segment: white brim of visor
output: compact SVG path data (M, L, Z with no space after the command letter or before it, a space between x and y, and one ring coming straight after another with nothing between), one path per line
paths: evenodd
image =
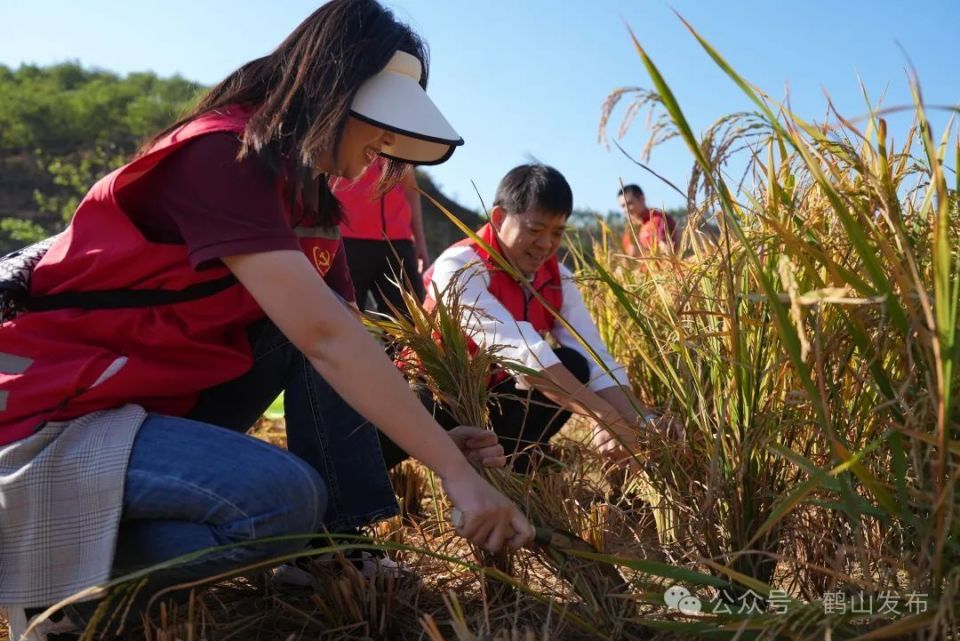
M421 65L417 58L399 50L386 68L366 81L359 89L351 105L351 115L361 120L397 134L393 144L383 146L381 156L417 165L435 165L446 161L463 141L419 84Z

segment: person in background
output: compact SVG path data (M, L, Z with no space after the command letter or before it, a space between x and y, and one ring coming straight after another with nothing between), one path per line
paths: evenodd
M356 293L357 302L361 309L365 308L369 293L373 298L376 311L386 314L390 313L390 305L399 310L405 309L398 284L411 290L421 303L425 295L421 274L422 269L430 262L423 226L421 199L413 169L406 171L398 184L384 192L381 188L381 178L387 161L381 158L371 164L360 178L352 182L336 180L332 186L334 195L340 202L344 216L341 228L348 265Z
M531 459L575 412L594 419L593 444L600 453L616 461L627 461L644 429L669 425L670 421L638 401L631 390L623 367L615 361L605 346L569 270L556 259L573 205L572 190L559 170L540 164L527 164L512 169L499 183L488 223L476 233L481 240L510 262L524 278L518 281L494 261L481 244L469 237L445 250L423 277L429 282L426 307L432 307L432 285L449 294L455 281L462 289L460 303L466 310L460 320L463 331L479 347L499 346L499 355L538 372L532 375L513 376L501 369L491 377L492 390L500 397L490 403L491 424L507 454L515 454L513 468L517 471L529 470ZM406 457L404 450L382 436L386 464L395 465ZM440 408L433 408L439 424L450 429L456 422ZM570 324L572 331L557 321L552 308ZM594 359L576 336L580 335L600 361Z
M622 249L629 257L636 257L642 253L667 252L675 250L679 245L679 229L675 220L663 211L647 207L643 190L637 184L628 184L618 191L619 205L625 219L625 227L622 239Z

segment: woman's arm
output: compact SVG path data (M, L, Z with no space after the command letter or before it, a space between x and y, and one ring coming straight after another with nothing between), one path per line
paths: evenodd
M423 226L421 197L415 175L415 171L411 168L405 175L401 182L405 197L411 208L411 224L417 259L422 262L419 266L421 272L430 264L430 258Z
M506 541L512 548L525 544L532 536L532 527L514 505L483 480L464 457L456 445L420 403L382 349L329 290L302 252L290 250L224 257L223 261L255 299L266 314L347 402L406 451L423 462L440 476L452 501L464 514L463 525L457 530L472 542L491 549L498 549Z

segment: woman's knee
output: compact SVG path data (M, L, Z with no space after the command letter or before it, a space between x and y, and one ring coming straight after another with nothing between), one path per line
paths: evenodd
M317 471L295 455L267 443L214 426L180 418L152 416L142 426L128 464L124 501L124 513L127 519L187 521L206 524L220 530L227 539L239 540L297 532L314 531L320 527L327 502L326 486Z
M250 533L254 539L294 535L314 535L321 529L328 498L326 484L316 470L292 454L284 452L280 460L272 461L268 469L263 470L264 482L255 501L260 505L259 514L255 517ZM299 538L275 542L257 546L256 556L272 556L297 551L307 546L310 537Z
M318 472L308 464L294 455L289 454L289 468L287 477L281 488L277 488L279 496L283 496L287 504L288 522L285 529L290 533L315 533L321 529L328 500L328 494L325 482Z

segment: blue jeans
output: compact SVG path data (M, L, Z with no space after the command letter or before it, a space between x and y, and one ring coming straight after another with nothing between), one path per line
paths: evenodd
M273 536L347 530L397 513L397 505L382 458L376 429L346 404L270 321L261 321L248 330L255 363L250 373L204 393L188 418L149 415L136 438L127 471L122 514L113 573L118 575L205 548ZM162 583L181 582L232 570L263 559L304 548L306 540L244 546L209 555L164 575ZM286 427L289 452L243 434L283 390L285 394Z

